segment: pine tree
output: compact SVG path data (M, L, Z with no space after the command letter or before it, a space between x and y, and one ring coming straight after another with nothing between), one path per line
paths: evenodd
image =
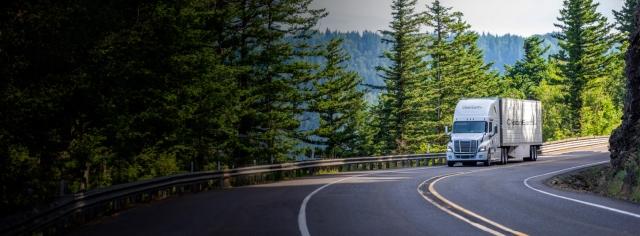
M614 38L610 33L606 17L597 12L598 3L595 3L591 0L564 0L563 7L560 11L559 23L555 24L561 31L554 36L558 39L561 50L557 57L560 61L560 67L563 76L567 78L569 89L567 96L567 102L570 106L571 111L569 119L573 130L580 131L580 111L582 108L582 93L588 83L595 78L607 76L605 68L610 62L612 58L606 54L611 49Z
M408 126L408 122L413 119L420 112L411 107L416 104L415 97L419 95L419 90L422 83L424 67L422 49L422 37L419 33L419 17L414 11L416 0L394 0L392 4L392 11L393 19L390 24L390 30L382 31L384 41L392 47L382 55L390 61L390 66L380 66L376 68L381 74L386 86L378 88L384 91L380 99L380 105L375 109L380 121L376 136L376 142L380 143L384 152L404 153L408 151L407 140L407 129L416 129L416 126Z
M345 69L347 63L350 58L342 48L342 39L333 39L327 44L322 56L325 60L324 66L318 75L318 79L313 82L312 98L308 105L309 111L319 114L320 120L320 126L309 134L315 139L309 142L325 146L325 153L331 158L352 156L358 154L362 140L362 134L359 134L363 121L361 115L364 111L365 104L363 99L364 93L358 90L358 86L361 84L362 80L356 72L350 72Z
M625 57L627 50L630 46L629 37L637 30L636 23L635 11L637 8L640 1L636 0L625 0L623 7L620 11L613 11L616 22L616 28L619 32L619 39L621 43L612 53L613 60L608 66L609 71L607 74L614 76L614 80L610 81L612 82L611 88L614 88L612 94L615 94L614 101L617 107L623 108L623 102L626 91L624 84L626 79L624 75Z
M516 62L512 67L506 65L506 79L510 81L510 86L521 91L522 98L531 99L536 99L535 89L548 74L548 66L546 60L542 57L549 49L549 47L543 47L544 39L534 36L526 39L524 43L524 51L525 53L524 58Z
M270 163L287 160L300 135L297 130L299 124L298 117L302 100L299 87L309 76L314 65L304 62L303 58L309 55L308 46L303 41L311 37L312 29L320 18L326 15L323 9L310 9L311 0L266 1L244 0L236 3L240 18L230 30L235 31L234 40L237 45L235 56L231 61L233 65L249 68L248 72L238 75L238 82L241 107L240 120L237 128L239 137L234 153L238 164L259 163ZM288 41L285 37L291 37L293 41Z
M636 26L635 11L638 5L639 1L637 0L625 0L623 8L619 11L612 10L616 21L616 29L621 32L626 39L632 33L636 31Z
M462 19L463 15L459 12L452 12L452 8L443 7L438 0L427 6L427 12L425 12L424 23L432 32L428 34L426 48L428 58L428 74L426 83L427 89L423 96L423 101L427 106L425 113L429 115L426 119L426 135L422 136L425 142L429 140L442 148L447 143L447 138L444 132L444 127L451 125L456 104L463 97L479 97L495 95L488 89L491 83L495 83L496 73L490 71L490 65L484 63L482 51L476 45L479 36L470 30L470 26Z

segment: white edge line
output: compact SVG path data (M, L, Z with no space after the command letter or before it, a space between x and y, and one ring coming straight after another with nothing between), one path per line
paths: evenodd
M298 218L298 227L302 236L310 236L309 230L307 225L306 208L308 203L313 196L325 188L337 183L347 180L360 177L377 174L390 173L399 173L417 170L426 169L442 168L442 166L434 166L432 167L414 168L401 170L391 171L381 171L351 176L328 183L316 189L307 195L304 199L299 209Z
M580 200L562 196L544 191L533 187L528 184L528 181L535 178L547 175L549 175L574 169L585 167L593 166L610 162L608 161L599 162L582 165L550 172L543 174L532 176L528 178L523 181L524 185L530 189L550 196L570 201L602 209L634 217L640 218L640 215L633 213L601 205L593 203Z

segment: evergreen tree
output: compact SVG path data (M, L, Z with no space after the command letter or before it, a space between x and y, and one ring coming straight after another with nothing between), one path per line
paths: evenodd
M298 87L307 80L314 65L300 60L308 55L309 51L304 41L311 37L312 29L320 18L326 15L323 9L310 9L311 0L264 1L244 0L236 3L240 18L230 30L236 32L235 39L237 46L235 57L231 60L233 65L250 68L247 72L238 76L241 109L238 129L239 141L234 149L237 164L260 163L270 163L286 160L300 135L297 131L299 126L298 117L302 100ZM285 37L292 37L293 41L287 41Z
M625 0L623 7L620 11L613 10L613 14L615 18L616 22L616 29L621 32L626 39L632 33L636 31L636 26L635 11L638 5L639 1L637 0Z
M607 76L605 68L611 62L612 58L606 54L611 49L614 38L610 33L606 17L597 12L598 3L595 3L591 0L564 0L563 7L560 11L559 23L554 25L561 30L554 36L559 39L559 43L561 50L557 57L560 61L560 67L563 76L567 78L567 82L569 86L569 90L566 97L571 111L569 118L573 130L579 131L581 126L579 121L583 102L581 100L585 85L595 78Z
M345 67L350 57L342 50L342 40L337 38L332 40L328 43L322 56L325 60L324 66L318 75L318 79L313 82L313 88L311 94L312 98L308 105L310 111L319 114L320 120L319 128L312 131L310 134L314 140L310 140L311 143L322 145L326 147L325 151L330 158L352 156L360 151L363 134L359 133L363 124L362 115L364 111L365 104L363 99L364 93L357 90L362 80L357 73L346 71Z
M637 29L636 25L635 11L638 6L639 0L625 0L623 7L620 11L613 11L616 22L616 27L620 33L619 38L621 42L613 52L612 54L613 59L608 68L609 72L606 73L614 76L611 87L614 88L613 94L618 95L613 98L616 106L622 108L625 94L626 94L625 83L626 79L624 75L625 57L627 50L630 45L629 38Z
M510 83L510 87L521 91L522 97L520 98L532 99L536 99L535 89L548 74L548 66L546 60L542 57L549 49L549 47L543 47L544 39L535 36L525 39L524 48L525 53L524 58L518 61L512 66L506 66L506 78Z
M492 90L488 89L491 84L496 82L496 73L490 71L490 64L485 64L483 60L483 54L477 46L478 35L470 30L470 26L462 19L462 13L450 11L453 9L442 6L438 0L427 6L423 22L432 32L428 34L426 48L428 59L428 71L426 83L427 89L422 95L422 102L427 106L422 112L428 115L425 119L426 127L422 142L430 141L443 148L447 141L444 131L445 126L451 125L456 104L463 97L480 97L493 95Z
M416 129L420 127L408 126L409 120L416 120L415 116L421 112L412 107L417 103L415 96L419 96L422 83L424 67L422 49L422 37L419 33L419 17L414 11L416 0L394 0L392 4L392 12L393 18L390 24L390 30L382 32L384 42L390 44L391 48L383 54L391 63L387 66L378 66L377 69L381 74L386 86L376 87L384 91L381 96L379 105L375 110L380 120L375 137L377 143L380 143L382 152L404 153L408 152L407 139L407 129Z

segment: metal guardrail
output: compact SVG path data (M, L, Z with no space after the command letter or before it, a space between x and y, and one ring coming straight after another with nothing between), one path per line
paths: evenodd
M47 208L39 211L0 220L0 234L5 235L36 234L58 234L70 226L83 223L104 215L108 215L126 208L134 204L165 198L169 196L192 192L198 192L212 189L268 182L301 176L342 171L371 170L438 165L446 163L446 157L444 153L429 154L399 155L324 160L257 166L218 171L211 171L188 173L158 178L126 184L116 185L110 187L67 196L58 200ZM556 142L544 143L542 153L587 146L601 145L608 141L608 137L589 137L589 138L565 140Z
M556 152L565 150L591 146L598 146L607 145L609 142L609 136L594 136L592 137L587 137L568 139L559 141L549 142L545 143L542 147L540 151L544 154L551 154Z

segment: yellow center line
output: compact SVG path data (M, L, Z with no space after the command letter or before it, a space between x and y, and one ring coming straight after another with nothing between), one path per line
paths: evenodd
M489 233L496 236L505 236L505 235L499 232L485 226L472 221L467 218L456 213L437 203L425 195L424 192L420 190L421 186L422 186L427 182L433 179L434 178L438 178L442 176L437 176L432 178L425 181L418 186L418 191L422 196L423 198L438 208L447 213L458 219L463 221L481 230Z
M522 236L526 236L527 234L514 230L496 222L486 218L462 207L448 200L441 195L435 190L434 185L439 181L446 178L470 173L474 172L463 172L457 174L444 176L440 177L434 181L429 185L429 192L433 194L435 197L444 202L448 205L466 214L474 217L498 228L514 235ZM493 234L496 235L503 235L501 234ZM479 171L474 171L477 172Z
M450 210L429 198L421 189L426 183L436 178L428 187L429 192L437 198L448 205L463 213L476 218L486 223L494 226L506 232L508 232L514 235L522 236L526 236L527 234L507 227L460 206L448 200L438 193L434 187L437 182L441 180L449 177L492 170L516 167L535 164L540 164L565 160L579 159L578 158L559 159L549 160L517 164L504 167L496 167L472 171L462 172L446 175L437 176L424 181L419 185L417 189L424 199L449 214L481 230L497 236L503 236L503 234L478 223L474 222L467 218Z

